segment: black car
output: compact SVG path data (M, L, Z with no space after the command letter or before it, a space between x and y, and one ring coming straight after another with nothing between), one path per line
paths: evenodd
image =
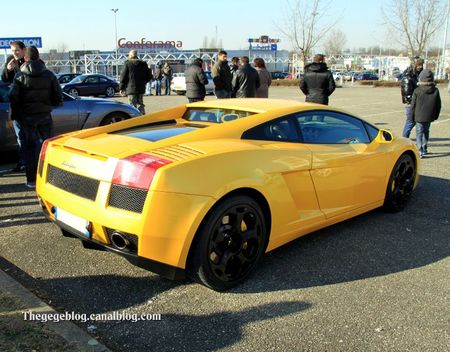
M114 80L104 75L100 74L84 74L76 77L71 81L66 84L61 85L63 91L73 96L95 96L104 95L108 97L113 97L119 90L119 84Z
M70 73L66 74L57 74L56 76L60 84L64 84L69 82L75 78L76 77L80 75L79 73Z
M289 75L289 72L273 71L275 72L271 72L271 75L272 79L287 79Z
M357 80L378 80L379 78L376 74L369 72L363 72L354 76L354 79Z

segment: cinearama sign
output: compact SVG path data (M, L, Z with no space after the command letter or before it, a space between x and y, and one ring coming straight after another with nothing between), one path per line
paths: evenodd
M20 41L24 42L25 46L34 46L38 48L42 48L42 38L40 37L12 37L14 38L8 37L10 38L0 38L0 49L9 49L10 47L10 43L14 41Z

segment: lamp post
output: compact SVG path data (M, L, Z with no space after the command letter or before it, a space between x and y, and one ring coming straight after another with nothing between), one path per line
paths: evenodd
M449 22L450 10L450 0L448 0L448 2L446 12L445 30L444 33L444 41L442 51L442 59L441 57L442 63L442 67L441 69L442 75L440 75L440 78L445 78L446 62L446 53L447 35Z
M115 34L115 44L116 68L116 76L118 76L118 49L117 32L117 12L120 10L116 8L117 9L112 9L110 10L114 12Z

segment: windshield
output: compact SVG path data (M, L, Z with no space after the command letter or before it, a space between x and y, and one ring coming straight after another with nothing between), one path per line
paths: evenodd
M199 121L217 123L221 123L230 121L249 116L255 114L254 112L230 109L218 108L189 108L184 115L183 119L190 121Z
M74 79L69 82L69 83L73 84L74 83L82 83L86 77L86 75L81 75L74 78Z

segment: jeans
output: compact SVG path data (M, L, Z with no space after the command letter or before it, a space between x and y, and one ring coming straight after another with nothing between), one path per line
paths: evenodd
M151 95L152 93L152 81L154 80L150 80L146 85L145 95Z
M145 106L143 100L143 94L139 94L135 95L128 95L128 100L129 104L135 107L144 115L145 113Z
M17 142L19 147L19 156L18 165L25 165L25 137L23 129L21 122L17 121L18 120L13 120L13 127L17 138Z
M427 145L429 137L429 133L431 122L417 122L416 127L416 144L419 151L422 155L427 153Z
M214 92L218 100L219 99L231 98L231 92L230 92L226 90L222 89L223 90L215 90Z
M156 84L155 87L155 95L161 95L161 80L156 80L155 83Z
M25 116L22 121L25 140L26 174L27 182L35 182L37 170L39 155L42 144L43 141L53 136L53 122L50 113L46 114L41 114L34 116L33 115Z
M171 93L171 89L170 85L171 83L171 79L167 77L164 77L165 89L165 93L166 95L170 95Z
M411 132L415 125L415 122L411 120L411 106L410 104L406 104L405 106L406 118L405 124L402 135L404 137L409 138Z

